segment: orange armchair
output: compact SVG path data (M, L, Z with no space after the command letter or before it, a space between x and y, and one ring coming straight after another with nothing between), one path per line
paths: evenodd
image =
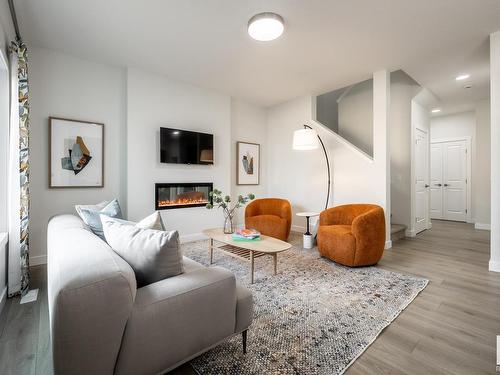
M290 233L291 225L291 205L287 200L275 198L267 198L263 199L258 199L253 201L246 206L245 213L245 227L256 229L265 235L280 239L281 240L286 241Z
M385 247L385 220L384 211L382 207L376 205L366 204L349 204L327 209L320 214L320 222L317 236L318 248L321 255L343 265L352 267L373 265L379 262Z

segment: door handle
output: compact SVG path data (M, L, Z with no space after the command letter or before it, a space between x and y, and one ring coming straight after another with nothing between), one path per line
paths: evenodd
M425 184L424 187L427 188L430 186L427 184Z
M445 183L444 186L446 187L450 185Z
M434 185L440 187L443 185L440 183L436 184Z

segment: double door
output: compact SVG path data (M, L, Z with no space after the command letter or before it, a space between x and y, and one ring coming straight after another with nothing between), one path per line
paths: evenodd
M468 211L467 207L468 197L468 181L467 177L469 145L469 140L457 140L453 141L431 142L430 159L431 170L430 191L430 217L434 219L438 219L467 222Z

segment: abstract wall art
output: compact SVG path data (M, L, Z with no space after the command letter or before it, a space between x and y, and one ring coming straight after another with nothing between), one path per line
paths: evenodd
M99 123L51 117L49 119L49 147L50 151L49 164L49 188L69 188L100 187L104 187L104 125Z
M237 142L237 185L258 185L260 176L260 146L259 144L243 142Z

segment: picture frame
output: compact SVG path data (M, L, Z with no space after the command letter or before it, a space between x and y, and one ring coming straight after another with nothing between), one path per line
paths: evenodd
M237 185L260 185L260 144L238 141L237 143L236 162L237 168L236 172L237 180Z
M62 188L104 188L104 124L96 122L78 120L51 116L49 119L49 166L48 170L49 188L55 189Z

